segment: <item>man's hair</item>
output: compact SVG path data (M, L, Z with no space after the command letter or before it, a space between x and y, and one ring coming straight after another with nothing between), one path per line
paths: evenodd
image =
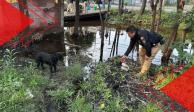
M129 26L126 30L126 32L136 32L137 28L134 26Z

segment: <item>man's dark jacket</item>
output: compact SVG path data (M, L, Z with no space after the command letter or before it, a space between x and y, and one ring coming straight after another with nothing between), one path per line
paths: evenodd
M137 30L134 37L132 38L131 39L129 46L127 50L124 55L128 56L131 51L134 47L136 43L137 43L143 46L143 48L147 49L146 50L146 54L149 58L151 55L151 51L152 47L153 47L158 44L158 43L163 44L163 37L160 35L154 32L150 32L146 30L139 30L141 29ZM143 42L141 37L143 37L143 38L145 41L145 43Z

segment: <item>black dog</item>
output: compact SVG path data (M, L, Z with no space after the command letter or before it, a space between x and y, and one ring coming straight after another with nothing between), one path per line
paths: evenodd
M59 53L49 54L44 52L40 52L36 54L35 59L37 64L37 68L39 68L40 64L43 70L44 68L43 63L44 65L44 63L50 66L50 71L51 73L56 72L57 67L56 69L57 62L60 61L58 60L63 61L63 55ZM54 72L53 70L54 67Z

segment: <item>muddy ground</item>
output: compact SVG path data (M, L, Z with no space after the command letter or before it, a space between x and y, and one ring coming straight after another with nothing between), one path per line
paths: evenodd
M119 58L120 57L115 57L113 58L109 58L105 63L108 67L109 69L105 75L105 79L108 87L112 89L111 90L119 92L123 96L125 96L125 101L126 105L133 108L134 109L138 109L140 104L141 105L145 105L149 102L151 102L157 104L161 109L162 110L187 112L187 110L177 103L169 98L168 96L163 93L159 90L152 88L152 84L154 83L148 83L149 81L153 81L153 76L148 76L146 80L142 81L141 81L134 76L139 72L139 66L140 66L137 62L128 59L126 62L129 67L129 71L125 71L121 70L121 66L118 60ZM49 68L50 67L46 66L46 69L42 70L42 75L48 78L49 82L50 82L47 86L42 89L42 92L43 96L40 102L43 107L40 110L43 112L57 112L57 105L52 102L54 102L51 96L48 95L48 91L55 90L62 86L66 84L69 78L65 75L65 71L67 67L68 66L65 66L64 62L59 62L58 64L58 68L56 73L50 73ZM87 68L87 71L89 68L89 72L85 73L82 78L89 78L90 76L90 72L94 72L95 70L95 66L96 62L94 65L89 57L81 55L77 55L73 52L71 50L71 53L68 53L68 65L70 66L76 62L80 62L83 69ZM18 67L26 66L31 63L35 63L33 59L25 58L20 58L22 57L18 58L17 62ZM66 107L64 105L63 110L66 111Z

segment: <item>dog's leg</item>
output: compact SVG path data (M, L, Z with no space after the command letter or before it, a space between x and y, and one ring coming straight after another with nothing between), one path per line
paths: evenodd
M45 67L44 69L44 63L42 62L41 61L41 66L44 71Z
M40 62L37 61L37 68L35 69L38 69L40 65Z
M50 72L53 73L52 67L53 68L51 64L50 67Z

